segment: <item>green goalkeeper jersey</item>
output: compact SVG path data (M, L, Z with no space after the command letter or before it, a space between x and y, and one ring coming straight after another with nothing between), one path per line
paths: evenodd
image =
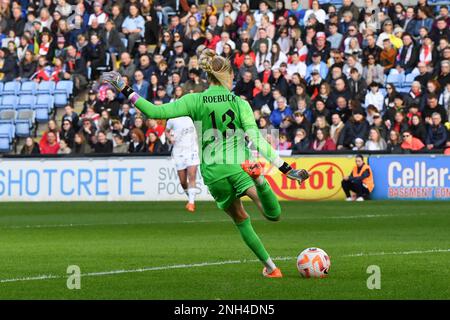
M277 153L263 137L257 127L252 110L248 102L237 96L224 87L215 85L200 93L194 93L188 94L173 102L157 106L141 97L136 101L135 106L149 118L158 119L165 119L188 116L195 122L197 128L201 153L201 163L200 168L205 184L210 184L234 174L242 172L240 164L251 156L245 137L246 135L258 151L271 162L278 158Z

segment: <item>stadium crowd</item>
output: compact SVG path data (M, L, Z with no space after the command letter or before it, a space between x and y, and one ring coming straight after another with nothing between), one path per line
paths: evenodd
M426 0L419 0L415 6L405 6L400 2L365 0L363 7L358 7L350 0L343 0L341 6L330 5L329 1L312 0L309 8L304 8L295 0L286 9L283 1L255 1L257 8L253 9L245 0L201 2L200 6L187 0L85 0L1 0L0 5L0 80L73 80L75 96L89 90L82 112L78 115L71 104L65 107L60 129L56 120L50 120L46 131L37 143L33 137L26 138L21 154L147 153L162 154L170 151L173 138L164 128L165 122L147 119L120 94L98 81L102 71L113 69L119 71L137 93L156 104L166 103L191 92L202 92L207 86L204 73L198 68L198 54L206 47L231 60L235 73L234 94L248 100L260 129L279 129L279 139L270 141L278 150L290 150L294 153L317 151L352 150L384 151L392 153L419 152L450 152L450 16L448 6L430 6Z

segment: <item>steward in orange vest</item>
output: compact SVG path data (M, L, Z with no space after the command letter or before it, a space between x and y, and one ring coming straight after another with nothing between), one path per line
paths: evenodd
M350 191L353 191L356 195L356 201L362 201L370 199L370 194L373 190L375 185L374 184L372 171L369 165L366 164L362 155L357 155L355 159L356 166L354 167L350 176L346 177L342 180L342 188L346 195L348 202L353 200Z

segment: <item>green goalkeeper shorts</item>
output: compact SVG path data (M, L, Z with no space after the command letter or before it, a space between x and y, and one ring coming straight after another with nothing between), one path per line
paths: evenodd
M218 207L221 209L225 209L229 207L235 199L242 197L250 187L254 186L254 182L252 178L246 173L243 170L242 172L232 175L212 183L208 187L209 190L216 202Z

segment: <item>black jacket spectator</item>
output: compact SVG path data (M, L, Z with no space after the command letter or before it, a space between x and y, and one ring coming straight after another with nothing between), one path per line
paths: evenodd
M445 108L443 106L439 105L438 105L434 108L432 108L428 105L426 105L422 113L423 119L430 118L434 112L441 114L441 120L442 118L445 122L445 119L448 119L447 112Z
M433 149L440 149L444 148L445 145L447 140L447 130L445 126L441 124L437 125L439 126L431 125L429 127L427 133L426 145L433 145Z
M22 61L19 65L19 77L23 79L30 79L32 75L36 72L37 65L36 61L34 61L27 63L26 61Z
M133 141L132 140L129 144L129 148L128 149L129 153L137 153L146 152L146 146L144 142L142 142L138 144L133 143Z
M415 137L419 139L423 142L425 143L426 142L427 132L425 125L423 123L419 123L421 124L415 125L411 124L409 128L409 129L414 138Z
M251 102L253 110L259 110L265 105L269 106L269 108L273 109L273 101L274 103L273 97L271 92L268 93L270 94L264 95L262 91L255 96Z
M112 153L113 149L113 143L109 140L108 140L104 143L97 142L94 146L94 152L97 153L102 153L107 154Z
M356 138L360 138L366 141L368 136L369 130L369 123L365 120L358 122L353 121L349 120L346 124L339 137L338 144L343 146L349 148L353 146Z
M4 73L3 82L12 81L16 78L17 74L17 71L16 62L13 57L9 54L8 49L4 48L0 49L4 52L5 56L3 66L4 67L0 68L0 73Z

